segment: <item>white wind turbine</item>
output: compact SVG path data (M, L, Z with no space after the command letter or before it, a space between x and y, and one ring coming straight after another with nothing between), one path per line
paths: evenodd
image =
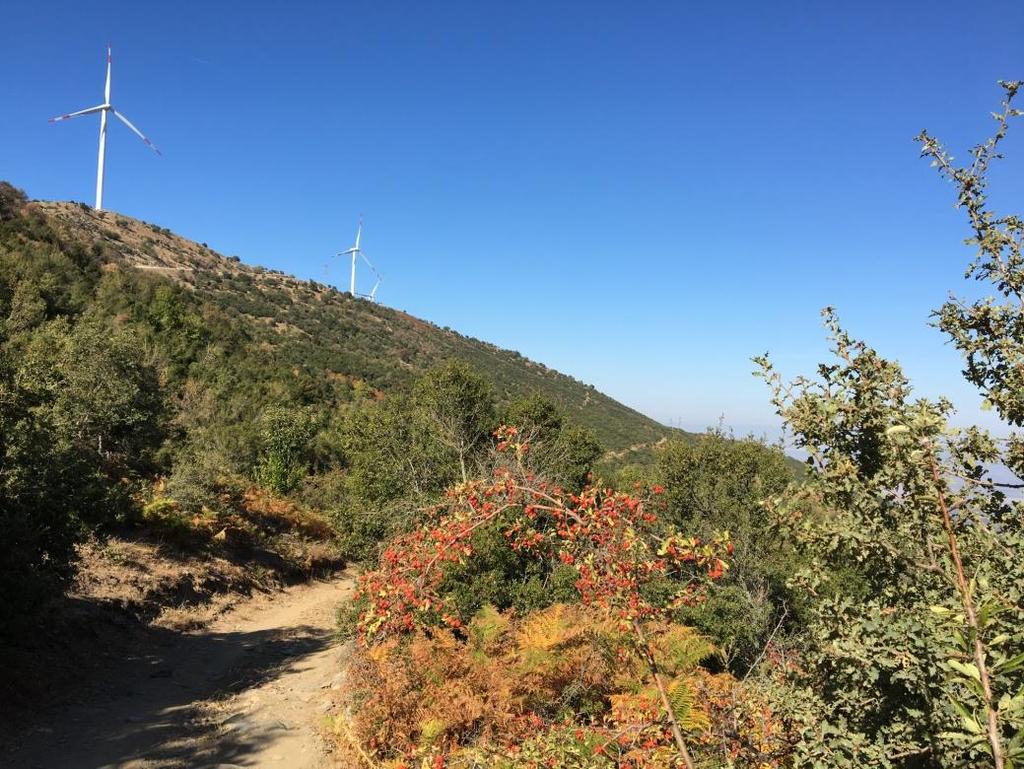
M360 246L362 226L362 218L360 218L357 230L354 246L339 253L338 256L351 256L351 265L350 294L354 297L358 296L374 301L376 292L383 278L366 256ZM356 269L357 261L361 258L377 278L369 294L359 294L356 290Z
M111 47L108 43L106 75L104 94L104 103L100 105L50 119L50 124L76 117L99 112L101 116L96 191L96 210L102 210L104 178L105 152L108 112L111 112L120 120L148 146L159 155L161 154L153 143L123 115L113 108L111 101Z

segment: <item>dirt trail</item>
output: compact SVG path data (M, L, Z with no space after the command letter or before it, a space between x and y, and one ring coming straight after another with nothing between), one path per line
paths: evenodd
M299 586L244 602L200 632L153 631L131 656L116 662L104 679L105 689L50 716L0 765L14 769L187 769L243 767L274 767L278 769L319 769L331 765L316 728L328 712L330 690L339 684L341 647L334 640L335 610L350 594L354 581L346 577Z

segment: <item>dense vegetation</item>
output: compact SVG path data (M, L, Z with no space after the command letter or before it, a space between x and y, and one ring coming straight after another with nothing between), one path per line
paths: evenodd
M18 189L3 183L0 189L0 508L5 534L0 561L5 613L13 614L62 588L73 573L75 546L87 536L120 527L159 527L162 534L183 541L241 531L247 488L260 487L331 519L342 551L350 558L374 557L379 540L409 524L410 510L440 495L451 482L477 472L493 431L507 417L536 432L538 464L578 487L604 450L592 431L567 416L565 403L592 401L575 409L577 417L607 421L610 435L638 424L638 439L658 435L651 422L564 376L538 368L515 356L333 291L242 266L142 224L73 206L30 203ZM184 283L168 276L167 255L199 260L209 270ZM453 349L491 367L481 372L457 357L444 358ZM215 288L222 281L239 288Z
M950 425L951 403L914 398L900 367L846 334L831 307L824 313L835 356L813 376L785 382L766 356L756 359L779 414L807 458L806 473L795 482L781 454L753 441L735 441L714 430L696 443L668 444L653 465L620 469L613 484L567 488L528 463L533 447L514 422L497 430L494 451L477 473L455 478L443 501L423 509L417 526L395 535L361 583L359 601L343 623L357 638L344 714L336 722L340 745L352 761L368 766L647 767L1014 767L1024 762L1024 524L1020 503L1006 494L1024 485L995 480L993 467L1024 477L1024 440ZM1021 84L1008 82L996 133L960 168L936 140L922 133L923 153L955 187L979 253L967 274L991 285L997 296L972 303L951 298L936 314L937 324L966 356L966 375L1011 429L1024 425L1024 220L991 212L986 201L986 174L1012 119L1024 113L1010 106Z

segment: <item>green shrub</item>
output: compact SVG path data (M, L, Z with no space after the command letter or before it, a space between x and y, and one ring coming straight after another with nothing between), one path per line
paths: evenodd
M14 218L24 207L27 202L27 197L24 191L17 188L5 181L0 181L0 222Z
M157 531L180 543L190 539L193 534L192 515L181 507L176 500L165 497L157 497L142 508L142 520Z
M254 471L254 477L257 483L280 494L287 494L297 488L308 471L308 456L311 440L316 431L316 425L309 410L274 406L263 411L260 433L262 450Z
M366 564L375 562L379 554L381 544L400 530L416 513L407 507L397 506L369 506L354 499L328 511L332 525L336 532L340 550L346 560Z
M174 502L184 512L193 514L200 513L205 507L214 510L218 507L219 496L217 483L210 470L193 460L186 460L176 464L164 487L164 495Z

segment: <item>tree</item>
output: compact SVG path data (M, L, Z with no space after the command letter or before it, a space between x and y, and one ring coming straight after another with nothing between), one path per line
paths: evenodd
M353 498L338 505L333 514L349 555L362 559L375 557L380 542L389 535L409 527L420 505L437 499L450 484L473 468L486 462L495 411L494 397L489 385L465 364L454 360L421 376L414 384L412 397L393 396L379 402L368 402L350 411L341 430L343 455L348 468L346 487Z
M44 416L34 413L24 392L17 387L12 359L4 346L0 345L0 525L4 533L0 540L0 591L6 597L0 604L0 628L5 629L23 609L38 601L40 597L61 587L72 572L75 545L86 531L81 518L83 503L78 487L91 474L61 440Z
M487 446L490 434L496 425L496 407L492 388L486 380L461 361L453 360L430 371L418 380L413 388L412 403L415 417L426 426L432 439L451 452L456 458L463 482L469 480L469 467L476 453Z
M6 322L6 326L9 333L14 334L31 330L37 326L46 318L46 303L34 281L29 279L18 281L15 285L10 301L10 308Z
M995 766L1005 766L1006 747L1024 725L1023 657L1013 657L1024 642L1024 605L1021 601L1024 572L1019 535L995 523L1012 513L1012 506L982 481L986 465L999 455L994 441L978 429L958 430L949 425L950 403L910 399L911 387L898 366L843 332L831 311L826 314L838 362L819 367L819 380L799 379L788 385L761 359L780 415L810 458L807 484L772 503L778 526L811 561L794 582L814 599L807 618L807 645L797 666L795 719L803 724L804 739L798 746L798 759L809 764L916 767L961 766L988 752ZM994 734L985 725L1002 697ZM963 579L965 562L974 579L968 586ZM986 679L984 659L993 673Z
M595 462L602 456L603 450L592 431L567 421L554 403L538 394L514 400L505 406L502 420L504 424L517 426L522 442L530 447L523 459L525 466L535 473L542 475L548 480L575 491L582 489L587 483Z
M287 494L294 490L306 475L308 468L308 457L310 442L316 431L316 424L309 409L273 406L263 412L260 423L261 450L254 472L255 481L260 484L280 494Z
M767 522L761 505L763 500L784 490L795 479L782 452L755 439L734 439L721 430L710 430L694 442L673 441L667 444L658 459L658 479L665 489L665 497L670 518L675 525L723 528L748 539L754 530L765 528Z
M1024 426L1024 238L1024 220L1018 215L999 215L989 209L987 200L988 174L992 162L1000 158L999 147L1008 132L1010 120L1024 113L1011 105L1022 86L1021 81L999 82L1006 94L1001 112L993 114L998 128L992 137L971 151L972 161L968 166L955 166L952 157L939 141L924 131L917 137L924 157L928 157L941 175L953 183L957 193L956 208L965 209L973 235L967 242L977 248L977 258L967 267L966 276L993 286L1004 301L990 297L969 303L952 296L935 314L939 326L963 354L967 365L964 376L977 386L1002 417L1013 426Z
M550 439L560 431L565 421L561 412L552 401L537 393L515 399L505 405L502 415L502 423L517 427L522 435L529 436L537 440Z
M451 456L432 438L424 422L414 419L412 406L408 399L396 396L379 403L374 403L351 412L342 433L344 441L343 451L349 466L348 487L359 500L380 505L407 498L420 499L439 493L455 479L458 469L451 460Z
M0 591L6 598L0 605L0 627L6 630L15 617L65 585L73 572L75 557L74 546L92 529L124 517L131 507L131 468L156 447L159 437L159 395L151 371L140 361L129 334L82 323L71 328L65 320L46 324L30 334L26 348L9 342L0 328L0 531Z
M27 202L27 197L24 192L5 181L0 181L0 223L14 218L24 207Z
M798 445L809 454L807 483L771 502L777 526L811 561L793 581L812 598L802 655L782 674L788 685L779 701L787 705L800 737L795 746L798 766L956 767L989 765L999 769L1024 761L1024 540L1020 502L1009 500L989 470L1002 464L1020 472L1020 438L1000 441L979 428L951 426L952 405L946 400L913 399L910 384L898 365L846 334L830 307L824 313L836 360L819 366L817 377L784 382L764 356L758 360L778 410ZM958 189L958 205L967 209L979 255L967 275L992 282L1007 303L990 298L969 304L953 299L937 313L940 325L967 357L966 374L1011 426L1024 421L1021 392L1024 338L1020 305L1024 283L1020 246L1024 229L1018 216L997 217L985 208L985 176L1011 118L1022 114L1009 106L1020 84L1004 83L1007 95L994 137L973 150L971 166L957 169L939 143L922 132L923 152Z
M718 530L728 530L735 549L729 573L714 586L707 600L687 613L684 619L710 635L733 671L742 674L756 660L781 623L796 624L796 599L785 583L796 567L796 553L774 532L763 501L782 493L795 479L782 451L751 438L736 440L720 430L710 430L695 442L671 441L659 455L654 482L665 487L666 519L671 525L705 537Z
M116 460L132 467L144 467L161 437L162 396L155 370L145 362L137 335L131 329L111 327L96 319L86 318L73 325L63 317L41 325L30 335L17 376L19 384L30 397L36 408L48 412L48 420L64 439L93 451L105 461Z

